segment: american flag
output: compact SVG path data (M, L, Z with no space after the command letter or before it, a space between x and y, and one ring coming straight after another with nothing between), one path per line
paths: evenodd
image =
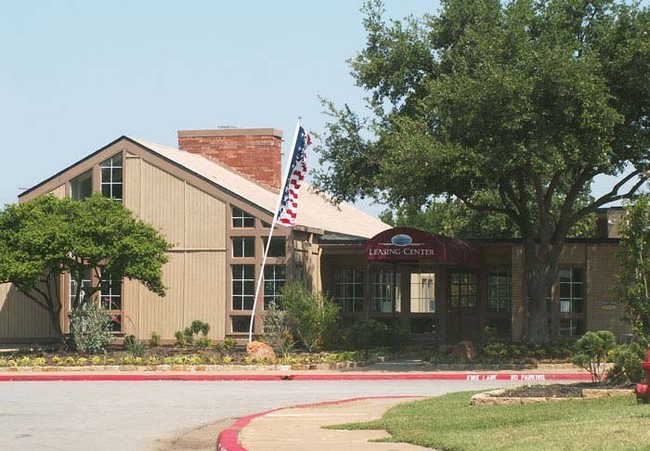
M306 133L302 126L299 126L295 145L291 159L287 177L283 188L282 197L278 211L277 217L277 221L282 224L288 226L295 226L298 204L298 192L305 177L307 171L306 160L306 152L307 146L311 144L310 136Z

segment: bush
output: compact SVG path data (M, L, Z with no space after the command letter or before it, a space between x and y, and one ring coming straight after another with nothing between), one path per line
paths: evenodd
M87 303L82 307L74 310L71 315L70 325L71 337L71 343L76 350L94 354L104 352L113 340L113 336L110 330L112 322L112 316L106 311L97 307L94 303Z
M194 320L191 324L182 331L177 331L175 334L176 341L175 345L180 347L193 346L196 348L208 348L212 346L212 341L207 337L210 327L208 323L205 323L199 320Z
M139 341L137 341L135 335L129 335L125 337L123 345L124 350L128 352L134 356L142 356L146 349L146 343Z
M607 374L607 380L616 383L633 383L640 382L644 377L644 373L641 364L645 356L645 350L637 343L634 342L629 344L619 346L614 349L610 356L610 360L613 364Z
M228 337L224 339L223 344L223 349L226 351L230 351L234 349L236 345L236 341L234 338Z
M287 357L294 345L294 341L292 336L291 329L286 312L278 309L274 304L269 309L264 312L264 319L263 323L264 329L264 337L266 342L284 357Z
M614 349L616 345L615 337L612 332L605 330L599 331L589 331L576 342L576 354L571 361L575 364L587 370L592 377L592 381L597 382L601 381L607 360L608 353Z
M151 334L149 342L150 347L156 347L160 346L161 340L161 336L159 332L153 331Z
M282 293L281 305L287 316L293 335L311 352L323 344L323 340L328 331L334 327L339 318L339 309L332 299L321 294L314 294L301 283L286 284Z

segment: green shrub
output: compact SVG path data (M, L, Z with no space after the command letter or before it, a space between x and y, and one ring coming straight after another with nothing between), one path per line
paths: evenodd
M311 352L321 346L326 335L337 323L339 315L338 307L331 298L318 294L313 293L301 283L286 284L282 292L281 304L286 314L294 337L299 341Z
M234 349L236 345L236 341L234 338L228 337L224 339L223 343L223 347L224 351L230 351Z
M571 361L576 365L586 369L590 374L594 382L601 381L607 360L608 353L613 350L616 345L615 337L612 332L605 330L599 331L590 331L583 335L576 343L576 352Z
M191 324L182 331L177 331L175 334L176 342L176 346L184 347L189 346L193 346L197 348L208 348L212 346L211 340L207 337L210 327L208 323L205 323L199 320L194 320ZM198 336L199 332L202 336Z
M161 340L161 336L158 332L154 331L151 334L149 342L149 346L152 347L156 347L160 346Z
M72 312L70 322L71 342L76 350L93 354L104 352L113 340L113 336L110 330L112 322L112 318L109 312L97 307L94 303L87 303L81 308L77 308Z
M366 350L372 349L380 347L392 346L394 339L393 332L387 323L368 318L356 320L351 326L342 330L338 335L338 347L347 350L355 350L359 349Z
M264 319L263 323L264 329L264 340L277 352L281 355L286 357L294 346L294 342L288 317L286 312L277 308L274 304L269 309L264 312Z
M185 347L187 344L187 340L185 334L181 331L177 331L175 334L175 340L176 338L175 346L180 347Z
M129 335L125 337L123 346L124 350L128 352L134 356L143 356L146 349L146 345L144 342L136 340L136 337L133 335Z
M641 364L645 356L645 350L637 343L634 342L629 344L617 346L612 352L610 356L610 360L613 364L607 373L607 380L616 383L631 383L640 382L644 377L644 373Z

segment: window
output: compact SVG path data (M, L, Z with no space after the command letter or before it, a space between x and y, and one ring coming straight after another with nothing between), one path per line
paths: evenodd
M232 310L252 310L254 302L255 286L255 274L254 265L232 265Z
M491 312L509 312L511 303L511 274L510 270L496 269L489 271L488 279L488 307Z
M285 257L286 253L286 245L284 237L271 237L271 243L270 247L268 251L268 257L279 257L277 258ZM265 236L264 240L265 250L266 252L266 247L268 240Z
M77 298L78 283L76 279L76 273L70 273L69 298L69 306L70 312L84 303L88 299L92 289L92 276L89 268L85 268L84 271L81 282L81 289Z
M264 269L264 305L265 309L272 307L281 308L280 302L282 289L284 287L286 279L286 269L285 265L266 265Z
M232 207L232 228L250 228L254 227L255 223L255 218L242 210L236 207Z
M352 313L363 311L364 288L364 271L355 269L336 269L334 275L334 300L339 306L342 313Z
M559 335L565 337L577 337L583 335L582 321L581 319L569 318L561 318L560 321Z
M393 271L389 269L385 270L381 269L373 273L372 289L373 303L373 312L393 313L393 302L395 302L395 311L400 312L401 296L401 274L397 274L394 281Z
M92 170L90 170L76 177L70 181L71 197L75 200L81 200L88 197L92 195Z
M467 272L452 272L450 275L450 294L451 306L454 308L475 308L477 303L477 287L476 274Z
M122 201L123 195L123 177L122 154L119 153L100 164L101 178L101 191L104 196L118 201Z
M583 307L583 275L582 268L564 268L559 270L559 303L560 313L582 313Z
M255 257L255 237L235 237L232 239L233 247L233 257Z
M121 310L122 308L121 302L122 298L122 285L120 280L114 280L111 278L103 279L102 283L100 301L101 308L108 310Z
M233 333L248 333L250 325L250 316L232 316L231 319L231 329ZM255 326L253 323L253 331Z
M110 330L114 332L121 332L122 316L122 285L121 280L115 280L109 277L108 279L103 279L101 284L100 303L101 308L110 311L112 315L112 320Z
M436 309L435 290L435 273L423 271L424 272L415 272L411 273L410 278L411 308L411 313L435 313Z

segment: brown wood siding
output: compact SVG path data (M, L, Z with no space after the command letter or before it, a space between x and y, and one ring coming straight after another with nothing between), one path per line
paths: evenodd
M47 341L57 338L51 325L49 313L40 307L33 301L17 291L11 283L0 284L0 342L19 342L26 339Z
M168 288L167 295L161 298L147 290L138 283L129 281L124 282L124 312L127 317L122 331L146 339L155 331L160 334L163 340L173 340L175 332L184 329L194 320L206 321L211 325L210 338L221 339L225 338L224 322L226 307L226 227L227 207L226 203L159 167L132 154L126 154L125 172L124 203L139 217L160 230L175 247L170 253L170 262L164 267L164 283Z
M67 196L66 195L66 186L67 185L63 184L51 191L50 194L54 195L57 198L62 199Z
M183 214L185 201L184 181L166 172L147 162L143 161L140 168L140 208L137 212L140 218L156 227L174 245L182 248L186 246L184 239L185 214ZM126 171L130 170L127 165Z

